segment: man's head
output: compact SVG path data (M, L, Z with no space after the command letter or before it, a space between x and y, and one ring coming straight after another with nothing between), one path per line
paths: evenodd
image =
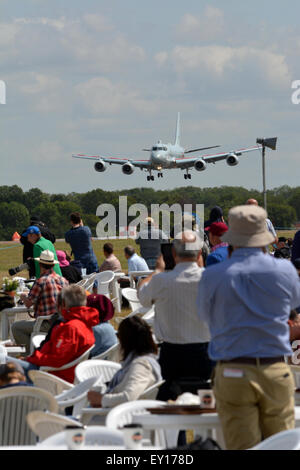
M59 264L60 263L56 260L55 259L53 252L52 252L49 250L45 250L42 252L41 253L39 258L34 258L34 260L39 262L41 271L42 272L53 268L55 264Z
M210 244L213 246L220 244L222 241L221 236L228 231L228 226L223 222L215 222L205 229L208 233Z
M178 233L174 239L173 244L173 254L176 263L187 261L193 262L198 261L201 256L201 249L202 251L203 242L200 238L197 232L190 230L186 230L186 231Z
M284 247L286 247L287 243L286 244L287 240L285 237L279 237L278 239L277 248L280 249Z
M129 245L124 248L124 254L126 259L128 259L132 257L135 253L135 249L130 245Z
M70 219L72 226L77 225L81 223L81 216L79 212L74 212L70 214Z
M251 205L238 206L234 207L230 210L228 215L229 229L222 237L222 241L224 241L235 247L251 247L262 248L274 242L274 237L267 228L266 222L267 212L261 207L250 204Z
M103 246L103 250L105 258L106 257L110 256L113 252L113 245L110 243L105 243Z
M257 206L259 205L257 200L252 198L251 198L246 201L246 205L253 205Z
M23 237L27 237L28 242L29 242L34 245L41 237L41 233L39 227L32 225L27 228L27 229L22 235Z
M87 301L86 293L84 289L76 284L73 284L69 286L62 289L62 301L63 305L66 309L70 308L75 307L85 306Z

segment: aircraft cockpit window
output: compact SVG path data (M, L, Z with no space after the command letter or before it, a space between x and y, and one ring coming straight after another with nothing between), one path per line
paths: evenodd
M157 147L153 147L152 149L153 151L157 151Z
M167 147L163 147L163 150L166 151L167 151Z

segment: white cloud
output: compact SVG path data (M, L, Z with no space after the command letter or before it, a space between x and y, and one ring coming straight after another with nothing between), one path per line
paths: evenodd
M167 57L169 61L178 73L186 73L190 74L192 70L200 70L218 78L222 78L225 74L239 73L248 67L250 72L254 75L259 72L262 79L276 86L280 86L290 84L291 78L290 72L286 61L286 57L282 54L268 50L259 49L251 47L239 47L219 46L214 45L210 46L196 46L190 47L180 46L176 46ZM166 53L162 52L156 56L164 59L159 62L164 65L167 61Z
M120 83L116 84L104 77L96 77L76 86L75 91L81 99L84 106L95 114L104 115L117 113L118 111L135 110L144 113L151 113L158 109L158 103L154 101L143 98L138 90L132 90L127 86Z
M85 14L83 18L84 21L89 27L98 32L106 32L111 31L115 29L114 25L111 23L109 19L102 15L98 14Z
M207 41L214 39L224 33L224 16L223 11L215 7L210 6L206 6L205 10L201 16L197 16L190 13L186 13L182 18L177 28L178 34L188 39L195 39Z

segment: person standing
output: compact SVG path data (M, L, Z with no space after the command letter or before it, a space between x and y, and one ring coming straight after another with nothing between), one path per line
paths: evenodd
M30 260L34 263L34 274L37 280L40 277L41 273L40 269L40 265L38 261L40 255L43 251L48 250L53 253L55 262L57 260L57 256L55 248L51 241L43 237L40 228L37 226L29 226L25 232L21 234L23 238L27 238L28 242L33 245L33 259ZM58 263L55 263L53 268L56 273L60 276L62 275L61 270Z
M77 212L75 212L70 215L70 220L72 227L65 235L65 241L70 244L75 260L79 260L82 264L83 268L86 269L86 273L89 274L99 271L97 260L92 246L92 234L90 229L88 226L84 226L80 214Z
M264 209L255 205L245 205L232 208L229 212L229 230L222 236L222 240L234 247L230 258L205 270L199 283L197 302L199 319L208 323L212 337L208 351L210 358L217 362L213 388L227 450L250 449L264 439L274 434L294 427L294 382L292 373L284 358L292 353L289 337L289 328L288 321L291 310L300 305L300 284L296 270L290 261L276 259L267 253L266 247L274 241L274 235L269 232L266 223L267 214Z
M160 388L157 399L165 400L177 398L176 391L178 381L192 378L200 383L209 380L214 364L209 358L207 353L210 336L208 325L197 317L196 299L198 290L198 284L204 271L201 250L203 243L196 232L187 230L176 235L173 247L173 255L176 264L173 270L165 272L162 256L158 259L155 272L140 282L138 289L138 296L142 306L150 308L153 303L155 307L154 332L157 339L161 343L159 363L160 363L163 377L166 381Z
M161 253L161 243L169 241L167 235L161 230L154 225L154 221L151 217L147 217L144 222L144 226L138 235L135 241L140 247L140 251L142 258L144 258L150 270L155 269L156 261Z

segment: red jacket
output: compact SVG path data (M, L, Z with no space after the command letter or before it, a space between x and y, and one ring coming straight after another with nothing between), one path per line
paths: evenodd
M40 350L35 350L33 354L25 359L29 362L40 366L59 367L74 360L80 356L95 343L95 339L92 327L99 323L99 312L95 308L87 307L73 307L62 312L65 321L55 326L52 331L50 339L42 346ZM74 383L74 374L75 366L70 368L52 373L57 376L71 383Z

